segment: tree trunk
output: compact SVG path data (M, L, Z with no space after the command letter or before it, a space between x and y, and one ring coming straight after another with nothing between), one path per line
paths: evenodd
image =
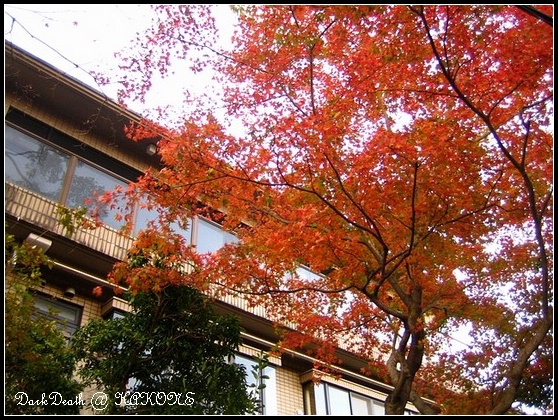
M422 328L415 332L411 333L410 328L407 327L399 347L393 351L388 362L388 370L390 377L395 385L393 390L387 397L385 402L386 414L394 414L399 415L404 413L407 402L411 399L412 385L416 374L421 366L424 352L423 341L425 337L424 329ZM406 358L405 355L407 348L406 342L410 335L411 341Z
M524 345L520 347L516 359L510 369L507 379L507 385L503 390L502 394L498 402L489 413L493 415L502 414L507 414L515 400L520 385L523 372L528 363L530 357L541 344L552 327L553 323L553 317L551 313L547 319L543 320L533 331L531 340L526 340Z

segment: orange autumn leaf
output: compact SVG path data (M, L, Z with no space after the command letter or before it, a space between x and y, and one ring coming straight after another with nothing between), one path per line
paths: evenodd
M102 296L103 292L102 288L99 286L97 286L93 288L92 292L93 296L100 297Z

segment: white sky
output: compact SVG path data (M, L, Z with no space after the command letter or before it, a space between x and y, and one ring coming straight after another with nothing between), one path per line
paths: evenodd
M140 5L110 4L106 5L86 4L69 5L59 4L5 4L4 9L4 38L73 77L78 79L111 98L116 98L116 86L98 86L86 71L103 72L105 68L116 67L114 53L122 49L134 39L136 32L141 32L148 27L153 14L150 10L150 5ZM219 27L226 33L232 31L233 14L225 4L219 12ZM203 86L197 75L196 86ZM174 83L174 89L169 89L168 92L178 93ZM142 113L144 109L134 107L136 111ZM182 82L189 79L182 77ZM166 91L165 98L169 97ZM176 101L181 101L177 96Z
M149 21L146 17L149 7L145 5L91 5L84 4L74 5L46 4L42 5L34 4L5 4L4 9L4 39L24 49L72 76L79 79L97 89L101 90L84 70L98 70L112 61L114 64L113 54L127 44L133 37L135 32L147 27ZM114 93L103 90L108 96L114 97Z

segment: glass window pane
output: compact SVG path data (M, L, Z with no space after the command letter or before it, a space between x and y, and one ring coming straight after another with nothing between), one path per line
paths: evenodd
M172 223L170 226L173 232L174 232L181 235L186 239L186 243L190 244L191 242L191 231L192 221L190 220L189 219L188 224L186 229L181 228L177 222Z
M196 249L198 253L214 252L228 243L235 242L239 239L234 235L221 229L219 226L203 219L199 218L197 228L197 236Z
M103 318L103 319L108 320L113 319L111 320L116 320L123 319L126 315L118 310L111 310L109 313L104 315Z
M256 363L255 361L249 358L239 355L235 355L234 359L234 363L244 366L246 374L246 381L248 386L257 386L256 379L252 373L253 367ZM251 396L258 398L257 389L253 387L249 388Z
M90 209L95 209L97 201L94 196L94 193L101 195L107 191L113 191L117 185L124 189L127 184L110 175L90 166L83 162L78 162L72 178L71 186L66 204L68 207L73 208L80 206L84 206ZM117 203L117 207L113 209L106 205L102 206L99 212L99 220L105 224L117 228L122 227L125 223L122 221L118 221L114 218L120 211Z
M234 363L241 365L245 367L246 376L246 380L248 385L253 385L256 381L253 375L252 374L253 367L251 367L257 363L253 360L249 358L239 355L235 355L234 359Z
M314 384L314 390L316 410L316 415L328 415L325 395L326 390L326 386L322 384Z
M309 281L321 279L321 276L315 273L304 267L299 267L296 269L296 273L299 278L306 280L311 280Z
M385 408L384 403L380 401L375 400L373 401L374 409L374 415L384 415L385 413Z
M268 415L277 415L278 413L277 395L276 378L276 369L272 366L266 366L263 371L264 376L268 377L264 381L265 385L266 385L263 391L264 393L264 410L263 414Z
M55 201L59 201L60 196L70 157L54 148L11 127L5 126L5 133L6 142L5 149L5 180L13 183Z
M275 367L271 366L266 366L263 370L263 376L268 376L264 380L265 388L263 389L262 402L264 406L264 410L262 414L269 415L277 415L277 400L276 377ZM257 365L257 361L248 357L240 355L235 355L234 362L245 367L247 384L252 385L256 384L256 379L252 372L254 369L253 365ZM255 393L255 388L250 390Z
M145 208L138 208L138 212L134 226L134 236L137 236L140 231L146 228L149 221L153 221L158 219L158 213L156 209L149 210ZM183 236L186 240L186 243L191 244L191 231L192 221L189 219L187 229L184 229L179 226L177 222L172 223L170 227L176 233Z
M373 414L372 401L371 399L360 395L355 394L351 394L351 398L352 412L353 415L368 415Z
M38 314L52 320L56 321L60 330L71 335L76 331L80 324L81 318L81 308L58 301L42 295L35 295L35 305Z
M351 415L350 403L349 398L349 394L347 391L334 387L328 386L328 391L330 411L330 415Z
M148 222L158 220L158 213L156 209L149 210L146 208L139 207L137 213L136 220L134 224L134 228L133 230L134 236L137 236L139 232L147 227Z

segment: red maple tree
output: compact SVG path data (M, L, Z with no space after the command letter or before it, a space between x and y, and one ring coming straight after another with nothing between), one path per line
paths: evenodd
M517 401L545 407L551 383L552 267L553 27L517 6L237 6L238 24L231 49L220 47L210 6L162 5L153 8L157 17L151 31L140 34L134 48L119 55L126 75L120 99L124 102L145 98L155 79L191 61L193 71L213 70L220 90L205 98L185 96L184 124L170 128L164 113L131 129L134 139L165 132L158 146L164 169L149 172L126 192L131 200L148 194L150 206L165 208L160 228L143 233L131 254L150 252L160 259L148 269L168 271L168 282L186 281L211 294L239 293L253 305L264 305L269 317L285 328L282 343L287 347L310 348L326 362L332 361L332 349L340 344L370 360L370 372L394 385L386 401L386 414L401 414L409 400L424 414L438 411L422 398L429 397L443 413L507 413ZM211 215L241 239L211 254L197 255L177 237L169 241L164 226L197 214ZM131 288L163 287L150 283L150 272L116 266L114 281L126 279ZM467 347L449 349L448 336L466 327L469 332ZM552 6L538 6L539 12L551 14Z

